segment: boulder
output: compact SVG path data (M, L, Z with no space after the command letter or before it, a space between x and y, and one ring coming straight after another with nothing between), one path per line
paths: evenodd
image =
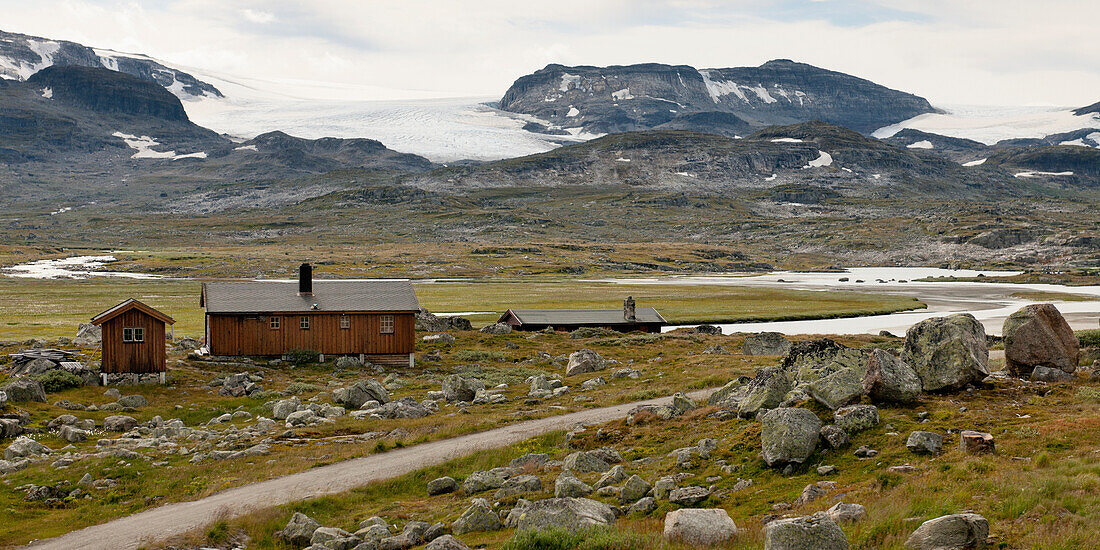
M582 349L569 355L565 375L569 376L586 373L595 372L606 369L608 365L607 361L596 352L586 349Z
M1075 381L1075 375L1064 371L1060 369L1051 368L1042 366L1036 366L1030 373L1030 381L1053 383L1065 383Z
M647 515L653 512L657 507L656 499L647 496L638 500L627 509L627 513L643 515Z
M504 484L505 480L503 476L498 472L490 470L491 471L477 471L472 473L466 478L462 484L463 491L467 494L473 494L499 488Z
M148 403L145 397L141 395L127 395L119 398L117 402L120 406L130 408L137 408L147 406Z
M725 509L680 509L669 512L665 517L663 534L666 540L682 543L696 548L701 547L715 546L731 540L737 535L737 527Z
M845 535L836 522L824 512L818 512L811 515L801 517L775 520L766 524L764 528L765 534L764 550L846 550L849 546Z
M622 486L620 494L620 502L624 504L633 503L648 495L652 486L637 475L631 475Z
M445 399L450 402L468 402L473 401L477 394L477 390L485 390L485 385L481 380L474 378L467 378L457 374L454 374L447 377L443 380L442 389Z
M878 409L872 405L854 405L839 409L834 412L834 418L835 424L849 434L855 434L875 427L879 422L879 418Z
M108 431L121 432L125 432L130 430L137 426L138 421L132 417L124 415L116 415L112 416L109 416L104 419L104 429Z
M849 433L835 424L829 424L822 427L820 431L820 436L831 449L839 449L846 446L850 443Z
M350 410L360 409L363 404L371 400L376 401L380 404L387 404L391 399L390 394L381 383L373 379L359 380L349 387L339 389L333 392L333 397L334 401Z
M855 523L861 520L866 514L866 509L863 505L839 502L824 512L836 523Z
M578 451L569 455L564 459L562 469L580 473L597 472L607 472L612 466L597 454L590 451Z
M943 436L937 433L925 431L914 431L907 437L906 446L909 451L919 454L939 454L942 450L943 440Z
M1035 304L1026 306L1009 316L1004 322L1002 331L1005 350L1005 366L1011 375L1023 378L1028 378L1036 367L1043 367L1060 370L1066 373L1072 373L1076 370L1080 356L1080 348L1078 339L1057 308L1051 304Z
M435 539L425 546L425 550L469 550L469 547L456 538L451 535L443 535Z
M9 398L5 390L0 390L0 411L6 409L8 404Z
M359 538L345 530L333 527L318 527L314 532L310 539L310 545L324 548L327 550L350 550L360 542Z
M792 343L781 334L776 332L763 332L758 334L746 336L742 348L742 354L752 356L785 356L791 351Z
M923 391L955 390L980 381L989 375L987 342L984 327L970 314L964 313L928 319L913 326L907 331L902 360L913 367L921 381Z
M296 412L301 403L297 397L293 397L278 401L273 406L273 418L280 420L284 420L292 413Z
M432 411L423 404L410 397L405 397L395 401L391 401L380 406L369 410L369 412L382 418L392 419L401 418L422 418L430 415Z
M537 476L531 475L519 475L506 480L494 495L495 500L500 500L509 497L525 493L539 491L542 489L541 481Z
M9 461L14 461L21 458L31 458L52 453L50 449L38 442L25 436L21 436L14 440L4 451L4 460Z
M710 496L710 491L705 488L697 486L687 486L689 487L677 488L670 491L668 497L670 502L677 505L687 507L694 506L702 502Z
M99 346L102 338L102 327L99 325L94 325L90 323L80 323L77 332L71 343L77 346L89 348Z
M915 402L919 399L922 389L921 380L914 369L902 360L881 349L874 349L868 357L866 372L862 381L864 392L877 402L906 404Z
M512 327L505 323L496 323L483 327L479 332L492 335L505 335L512 332Z
M960 449L964 452L972 454L995 454L995 446L994 437L988 433L966 430L960 432Z
M19 366L13 372L17 374L32 376L43 374L61 368L58 362L45 358L36 358Z
M71 443L75 443L84 441L88 438L89 432L71 425L63 425L59 431L59 436L63 439Z
M980 549L985 547L989 531L988 521L982 516L974 513L963 513L944 516L926 521L914 531L906 541L906 547L915 550L959 550Z
M472 532L489 531L493 531L501 529L502 523L498 514L492 510L487 501L483 499L474 499L472 503L452 525L452 532L457 535Z
M0 439L14 437L23 433L23 429L19 420L11 418L0 418Z
M540 468L544 467L549 459L549 455L546 453L529 453L514 459L508 464L511 468Z
M407 522L400 534L406 538L415 545L427 542L427 536L433 525L423 521L414 521Z
M587 496L592 493L593 488L576 478L570 471L566 470L555 480L555 489L554 493L556 498L570 497L574 498Z
M320 419L312 409L305 409L289 414L286 419L286 426L289 427L305 426L317 423Z
M436 495L450 493L454 492L458 490L458 483L451 477L441 477L427 482L427 493L430 495Z
M438 334L426 335L421 339L425 342L431 344L452 344L456 341L455 337L447 333L440 333Z
M744 396L738 404L738 413L744 417L752 417L761 411L777 408L783 401L785 396L792 388L791 382L781 367L767 367L758 370L755 376L745 389Z
M545 530L557 528L573 532L580 531L589 527L612 524L617 516L607 504L586 498L553 498L531 502L521 500L507 516L506 525L517 530Z
M334 366L338 369L343 370L348 370L357 369L363 366L363 364L357 357L349 356L341 356L336 359Z
M179 351L189 352L200 348L203 346L203 342L197 339L188 337L184 337L175 341L175 349Z
M22 402L47 402L46 395L42 385L39 381L29 378L16 378L8 383L0 389L7 395L8 401L13 403Z
M707 404L711 406L716 406L725 409L731 409L736 410L747 392L747 388L752 379L742 376L729 382L721 388L712 393L708 398Z
M797 408L777 408L769 411L761 416L761 429L762 457L769 466L783 465L793 463L802 464L816 449L822 424L815 414L807 409Z

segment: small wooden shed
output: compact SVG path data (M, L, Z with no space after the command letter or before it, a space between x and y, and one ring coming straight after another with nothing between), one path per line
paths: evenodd
M174 324L174 320L169 316L135 299L129 299L92 318L91 323L102 327L102 352L101 372L105 374L122 373L135 374L164 373L166 369L166 324Z

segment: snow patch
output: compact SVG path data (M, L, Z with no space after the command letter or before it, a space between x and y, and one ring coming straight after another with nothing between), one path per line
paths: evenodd
M881 178L881 174L872 174L872 178L876 180L880 179Z
M41 90L41 96L44 98L48 99L52 99L53 95L53 93L52 88L48 87L46 87Z
M568 92L571 86L576 87L579 83L581 77L578 75L571 75L566 73L562 75L560 84L558 89L562 92Z
M783 138L777 138L769 140L773 143L803 143L803 140L798 138L792 138L787 137Z
M962 166L967 167L972 167L982 165L989 159L985 158L970 161L962 164Z
M1073 176L1074 172L1070 171L1058 172L1027 171L1026 171L1023 172L1015 173L1014 177L1018 178L1025 177L1027 178L1049 176Z
M922 140L913 143L907 146L907 148L914 149L933 149L934 145L928 140Z
M698 71L702 78L708 92L715 104L720 103L720 98L725 95L733 94L743 101L749 103L748 98L737 83L732 81L712 81L708 70Z
M1086 138L1097 144L1097 147L1100 147L1100 132L1095 132L1087 135Z
M622 100L627 100L634 99L634 95L631 95L629 87L611 93L613 98L613 99L621 101Z
M1087 128L1100 129L1100 118L1089 115L1076 116L1071 109L1043 107L998 107L961 105L946 107L946 113L927 113L876 130L872 135L880 139L887 138L906 128L953 137L970 139L990 145L1005 139L1024 138L1041 138L1054 134L1064 133Z
M581 112L576 108L574 106L570 106L570 109L566 115L566 117L572 118L578 116Z
M207 157L206 152L200 152L178 155L174 150L161 152L153 150L152 148L160 145L157 140L149 136L137 136L117 131L112 134L112 136L121 138L131 148L138 151L131 156L132 159L166 159L173 160L187 158L198 158L203 159Z
M766 104L776 103L778 100L771 96L766 89L762 86L758 84L756 87L745 87L752 91Z
M696 178L697 176L696 174L687 172L677 172L674 174L681 176L693 178Z
M40 61L36 63L28 63L24 61L18 61L5 57L0 57L0 73L7 79L24 81L40 70L53 64L53 57L60 48L60 44L53 41L40 41L27 39L26 43L29 48L40 57Z
M765 181L769 181L767 182L774 181L776 178L777 180L777 174L774 173L770 176L765 178Z
M627 163L631 162L631 159L627 158L623 158L622 157L614 159L618 162L622 162Z
M819 157L814 160L810 161L808 165L804 166L803 169L822 167L827 167L832 165L833 161L831 155L823 151L819 151Z
M61 214L72 210L72 207L63 207L59 209L50 213L51 216Z
M253 144L254 145L248 145L236 147L234 150L237 151L258 151L258 150L257 146Z

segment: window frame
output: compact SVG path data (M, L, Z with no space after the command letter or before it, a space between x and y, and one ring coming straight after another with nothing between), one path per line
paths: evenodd
M269 319L269 326L270 330L281 330L281 318L277 316L271 316Z
M346 330L351 328L351 319L349 315L345 314L341 314L339 320L339 329Z
M395 315L380 315L380 334L395 334Z
M299 322L299 326L300 330L309 330L311 323L310 316L300 316Z
M144 327L123 327L122 332L122 339L123 343L144 343L145 329Z

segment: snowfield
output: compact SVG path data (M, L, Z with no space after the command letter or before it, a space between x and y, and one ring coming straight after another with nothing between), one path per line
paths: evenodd
M890 137L906 128L953 137L969 139L992 145L1001 140L1017 138L1041 138L1049 135L1089 128L1100 128L1100 117L1093 114L1078 116L1073 114L1071 109L1056 107L1001 107L979 106L952 106L944 108L947 113L928 113L876 130L872 136L882 139Z

